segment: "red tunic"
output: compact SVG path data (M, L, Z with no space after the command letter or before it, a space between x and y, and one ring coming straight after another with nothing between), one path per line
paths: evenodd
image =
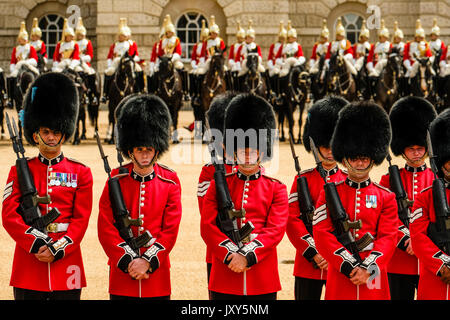
M419 265L417 257L410 255L400 248L406 239L410 239L410 234L409 230L405 228L402 222L398 218L397 246L393 256L388 266L388 272L390 273L414 275L419 275ZM400 176L406 193L409 200L414 201L421 190L431 185L434 178L433 172L425 165L418 168L414 168L407 165L404 168L400 169ZM389 174L385 174L380 181L380 185L390 189Z
M436 219L433 202L432 188L430 187L423 190L419 195L414 203L413 210L410 221L411 240L414 251L420 261L420 275L417 296L417 300L449 300L450 294L450 286L444 283L440 278L438 274L440 269L445 262L449 264L450 258L434 244L428 236L427 229L430 223L434 223ZM450 186L447 182L446 194L448 203L450 198Z
M410 60L411 64L415 61L411 55L413 54L411 53L410 55L410 50L411 42L407 42L404 47L403 60L403 61L408 60ZM432 55L432 53L428 42L426 42L425 51L423 54L424 54L424 57L431 57Z
M291 242L296 249L296 254L293 275L297 277L326 280L327 276L327 272L313 267L312 258L318 253L314 242L313 235L309 233L303 221L300 217L300 210L298 198L297 181L297 175L293 183L289 197L289 218L286 232ZM312 201L315 206L320 194L323 189L324 182L317 169L314 168L301 172L301 176L306 177ZM329 171L327 176L329 182L338 182L344 180L348 175L336 166L335 168Z
M155 241L148 247L140 248L140 256L148 260L152 267L152 272L148 279L136 281L131 278L127 272L128 263L123 263L129 259L137 258L130 255L130 249L119 235L113 224L114 220L110 201L108 184L106 184L100 199L98 222L98 237L105 252L109 259L108 264L110 268L109 287L109 294L136 297L151 297L171 295L170 272L170 264L169 255L176 241L181 217L181 187L174 182L157 174L155 169L152 174L142 177L132 172L119 180L125 204L130 213L130 218L135 219L140 218L144 221L141 227L131 227L135 237L146 231L150 232ZM112 176L118 174L118 169L113 169Z
M387 189L367 180L358 184L346 178L345 182L337 183L336 188L350 221L362 220L362 228L358 230L350 230L356 241L368 232L374 237L373 243L362 250L360 256L364 264L379 270L379 276L369 280L369 285L361 285L357 286L352 283L345 273L354 268L356 261L332 233L334 229L325 200L325 192L321 191L314 216L313 230L318 251L328 262L328 272L325 299L330 300L342 299L347 300L381 300L390 299L389 285L386 270L395 248L397 227L397 207L394 194Z
M274 43L270 46L269 51L268 60L272 61L274 65L276 60L277 59L282 57L283 44L281 44L276 52L275 51L275 43Z
M350 54L353 56L354 56L353 49L349 40L346 40L346 46L344 50L344 55ZM334 42L330 42L328 46L327 52L325 58L326 59L330 59L331 57L331 51Z
M91 66L91 63L92 62L94 57L93 56L93 49L92 42L89 40L88 40L85 51L80 53L90 56L91 58L91 62L90 62L86 62L87 65L90 66Z
M29 52L28 57L24 57L24 59L35 59L37 63L38 59L37 54L35 49L31 44ZM17 59L16 52L16 47L14 47L12 53L11 57L10 64L16 64L20 61Z
M53 59L54 61L61 62L62 58L62 53L61 55L60 50L61 42L58 42L55 49ZM79 47L77 43L74 43L73 51L69 59L78 60L80 59L79 54Z
M206 61L208 56L208 52L206 49L207 46L207 42L205 41L200 44L202 45L201 52L200 54L197 54L197 51L199 43L196 43L192 49L191 60L196 62L196 66L200 62L200 58L204 58L205 62Z
M181 58L182 53L182 49L180 39L177 37L175 41L175 44L172 54L177 53ZM160 40L157 56L160 57L165 55L166 54L164 50L165 49L163 46L163 40Z
M242 62L246 57L246 54L248 53L244 53L242 50L244 49L242 48L246 46L246 45L244 42L238 49L238 51L236 55L235 60L236 61ZM261 49L259 45L256 45L257 52L260 57L262 58L262 53Z
M130 44L128 51L129 56L134 56L132 55L139 56L138 49L136 42L131 40L127 40L131 43ZM115 43L113 43L110 47L110 49L108 53L107 59L113 59L116 57L115 54L114 50L115 46Z
M63 257L51 263L40 262L30 251L35 241L38 237L34 229L24 223L23 218L16 212L21 194L19 188L16 167L12 167L9 174L5 191L2 210L3 226L16 243L10 285L14 287L40 291L49 291L79 289L86 286L86 282L80 246L89 222L92 206L92 189L93 181L90 169L77 161L60 156L50 161L40 156L29 159L28 163L39 196L51 195L51 204L47 205L39 204L40 211L44 215L54 207L58 209L61 214L54 222L68 224L67 231L48 234L55 242L59 240L63 251Z
M217 208L215 182L212 180L203 204L201 222L201 235L207 245L211 247L213 258L209 285L208 289L215 292L238 295L255 295L273 293L282 290L278 272L277 252L276 247L283 238L288 218L288 203L286 187L279 181L258 173L247 178L238 172L228 175L226 179L232 200L236 209L244 208L246 212L245 219L252 222L255 228L252 234L252 239L239 250L251 262L249 265L250 269L241 273L235 273L224 263L229 254L238 251L238 247L223 233L219 229L216 224ZM238 226L243 225L241 219L237 219Z
M206 194L211 182L214 178L215 168L211 163L209 163L203 166L199 178L197 195L200 214L202 217L202 210L204 198ZM212 263L213 258L212 255L211 250L207 245L206 254L206 263ZM234 165L225 164L226 173L230 173L237 170L237 167L232 166Z

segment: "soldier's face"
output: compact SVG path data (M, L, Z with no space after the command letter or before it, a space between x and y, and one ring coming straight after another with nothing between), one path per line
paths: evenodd
M126 40L127 37L125 35L121 34L120 34L118 38L119 40L119 42L127 41Z
M175 34L173 32L169 31L166 32L166 37L169 38L170 38Z
M288 37L288 42L291 43L295 42L296 40L296 38L294 37Z
M132 152L131 157L134 163L141 169L151 167L149 166L153 165L153 160L156 154L155 149L152 147L135 147Z
M396 43L396 44L401 42L402 39L398 37L394 37L394 43Z
M40 151L43 155L50 158L52 154L60 152L61 146L64 142L65 138L60 131L55 130L45 127L41 127L38 132L34 133L33 136L35 143L37 143Z
M34 34L32 36L31 34L31 39L32 41L36 41L40 39L40 37L38 35Z
M334 158L332 153L331 148L320 146L319 149L320 154L324 163L323 162L324 167L326 166L330 166L334 167L334 166L336 162Z
M344 38L344 36L342 35L338 35L340 34L336 35L336 40L339 41L343 40Z
M236 153L236 160L240 168L247 169L251 170L252 169L259 166L260 153L259 150L252 148L239 148Z
M323 44L323 43L327 42L328 39L325 37L321 36L319 42Z
M27 43L27 39L23 38L19 38L18 41L19 44L21 45L25 45Z
M381 43L383 43L387 41L388 39L386 37L382 36L380 36L379 39Z
M424 163L424 159L426 152L426 148L423 146L413 145L413 146L406 147L404 151L404 155L409 165L414 166L419 166L423 164Z
M84 37L84 35L80 33L77 33L76 36L77 41L82 40Z
M71 42L74 38L74 36L70 35L66 35L65 38L65 42Z
M432 33L430 37L431 41L434 41L438 39L438 36L437 35L433 33L433 35Z
M362 181L368 179L371 168L373 163L371 159L367 157L357 157L359 158L349 159L348 157L344 163L348 170L348 174L350 179L354 181Z

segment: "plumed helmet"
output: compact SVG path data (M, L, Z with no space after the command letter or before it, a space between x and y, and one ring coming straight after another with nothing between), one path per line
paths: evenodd
M292 27L291 21L289 19L287 27L287 37L292 37L297 38L297 33L296 29Z
M241 38L245 38L246 34L246 33L245 29L241 27L240 21L237 21L237 30L236 37Z
M75 124L79 110L79 101L78 92L73 81L67 76L61 73L50 72L39 75L27 91L24 101L24 117L23 121L24 135L27 141L32 145L36 144L33 139L33 133L37 132L40 127L46 127L55 131L59 131L65 136L66 141L74 134Z
M308 111L307 118L304 126L302 138L305 149L309 152L311 152L310 137L312 138L317 148L319 146L330 148L330 143L337 120L339 111L349 103L346 99L338 96L328 96L315 102Z
M42 36L42 31L39 27L38 23L38 19L37 18L33 18L33 23L31 33L31 35L36 35L40 37Z
M373 160L375 165L381 164L387 155L392 133L388 114L378 105L369 101L363 101L361 102L354 102L347 105L339 113L338 120L335 127L331 141L331 147L333 155L336 161L343 163L343 159L349 159L361 157L368 157Z
M131 35L131 29L128 27L127 22L127 18L120 18L119 25L118 35L122 35L128 37L132 36Z
M206 26L206 22L203 18L202 21L202 26L200 34L201 41L202 39L203 41L207 39L209 35L209 30Z
M340 16L337 20L336 31L336 35L340 35L345 37L346 35L345 29L343 25L342 24L342 20Z
M379 30L378 33L378 37L383 37L381 36L388 38L389 38L390 34L388 29L386 28L384 19L381 20L381 25Z
M394 24L394 37L399 37L397 38L403 39L404 37L403 31L398 27L398 21L395 21Z
M420 37L425 38L425 32L421 24L421 20L417 18L416 23L415 37Z
M362 36L363 37L366 37L368 40L370 37L370 32L368 28L367 30L366 24L366 20L363 20L361 29L359 37L360 40Z
M271 105L263 98L253 94L244 93L238 95L231 100L226 110L225 119L225 127L224 144L226 149L226 153L230 155L234 153L238 147L251 147L265 153L261 158L262 161L269 160L272 156L273 141L275 137L275 132L276 124L274 111Z
M431 122L434 120L437 114L433 105L424 98L413 96L407 96L396 101L391 110L389 116L391 122L392 134L391 149L394 155L399 156L403 153L405 148L413 145L417 145L426 147L427 144L426 139L427 131Z
M29 37L28 32L26 30L26 26L24 21L22 21L21 24L19 32L17 39L23 39L27 41L28 41Z
M436 34L434 35L440 36L440 29L438 25L437 24L437 20L435 17L433 20L433 25L431 30L431 34Z
M255 38L256 34L255 30L253 28L253 22L254 21L250 20L248 22L248 28L246 32L246 36L249 37Z
M325 19L323 19L322 26L321 34L320 35L325 38L328 39L329 37L329 30L327 26L327 20Z
M284 22L282 21L280 21L279 32L278 37L286 39L287 37L287 31L284 27Z
M135 147L152 147L161 155L169 149L171 117L167 106L162 99L154 95L143 94L137 95L137 94L125 99L120 107L117 116L118 149L125 157L129 158L129 152L131 153Z
M63 30L62 33L61 42L65 42L65 37L69 35L71 36L75 36L75 33L72 27L70 27L68 23L68 19L66 17L64 20Z
M215 17L213 14L210 18L210 24L209 29L210 33L214 33L218 34L220 33L220 29L218 25L216 24Z
M82 17L79 17L78 22L76 27L75 32L78 36L78 34L85 36L86 36L87 32L86 28L84 26L83 22Z
M450 109L446 109L436 117L430 125L430 133L431 141L432 145L439 177L444 178L444 175L442 171L442 167L446 162L450 160Z
M165 33L170 32L174 33L175 34L176 32L174 24L172 23L171 16L168 14L167 13L165 21L164 30Z

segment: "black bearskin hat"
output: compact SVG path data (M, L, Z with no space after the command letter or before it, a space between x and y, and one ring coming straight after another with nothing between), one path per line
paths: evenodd
M438 115L438 116L430 125L430 133L431 141L432 145L439 177L444 178L442 170L442 166L450 159L450 109L447 109Z
M403 154L405 148L413 145L426 146L427 145L426 140L427 131L431 122L434 120L437 114L433 105L424 98L413 96L408 96L400 99L394 104L389 114L392 130L392 134L391 149L394 155L398 156Z
M269 160L272 156L273 141L275 137L276 122L273 107L262 97L252 94L243 93L238 95L231 100L226 111L225 118L225 127L224 143L227 154L233 154L239 146L244 146L242 143L245 143L245 147L252 147L264 153L260 161ZM229 150L232 146L234 150Z
M372 102L366 101L354 102L349 104L340 111L338 119L331 141L331 146L333 155L337 162L343 163L344 158L351 159L359 157L368 157L373 160L375 165L381 164L387 155L392 133L388 114L378 105Z
M232 91L228 91L214 97L211 102L210 106L206 114L208 120L209 128L214 129L220 130L223 136L224 126L224 122L226 109L231 100L238 94Z
M328 96L315 102L308 111L308 113L302 136L304 146L307 152L311 152L310 137L312 138L317 148L321 146L329 148L332 136L338 117L339 111L349 103L346 99L338 96Z
M161 155L169 149L170 130L171 120L170 114L167 106L163 100L154 95L140 94L126 99L117 114L118 148L125 157L130 158L128 153L131 153L135 147L152 147Z
M24 135L27 141L32 145L36 145L33 139L33 133L38 132L40 127L46 127L52 130L61 132L65 137L66 141L73 135L79 110L79 101L78 92L73 81L67 76L61 73L50 72L41 75L34 81L27 91L24 101L24 110L23 121Z

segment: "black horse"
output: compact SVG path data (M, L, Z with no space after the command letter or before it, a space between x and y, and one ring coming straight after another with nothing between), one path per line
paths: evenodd
M385 109L388 114L392 106L399 97L398 75L400 71L400 67L401 59L399 55L398 49L392 49L389 54L387 63L377 80L373 91L374 93L374 101Z
M313 99L313 101L316 101L322 99L327 93L327 87L324 82L321 78L322 74L323 71L324 73L325 61L325 55L323 54L319 54L318 72L314 73L315 74L310 74L310 83L311 83L310 87Z
M107 136L105 140L108 144L114 144L114 139L115 113L115 109L122 99L134 92L134 86L136 81L135 66L134 55L130 56L127 51L121 58L118 66L112 78L109 88L108 117L108 127Z
M247 55L246 60L246 66L248 70L245 75L241 76L241 82L240 91L255 94L267 99L268 95L268 82L265 73L261 73L258 69L260 61L259 60L259 56L256 48L254 51L250 51Z
M327 79L328 93L336 95L341 96L349 101L355 101L357 97L356 89L356 85L355 81L346 64L345 58L337 52L332 54L329 63L329 69Z
M173 132L172 133L172 143L179 143L177 131L179 109L180 110L182 106L183 92L182 79L180 74L174 66L171 55L165 55L160 57L159 69L156 75L158 85L157 94L168 106L172 121Z
M218 95L225 92L227 89L227 84L225 70L225 59L224 54L226 49L221 50L220 48L216 48L212 56L209 64L209 68L204 77L201 83L200 94L200 105L194 107L194 117L196 121L200 121L201 125L201 128L195 128L195 132L194 134L196 138L203 137L206 127L205 115L209 108L212 100Z
M280 135L280 141L285 141L286 139L284 129L284 122L286 118L288 122L289 133L294 137L294 114L298 106L299 109L299 115L298 124L299 128L298 139L294 141L297 145L302 143L301 136L302 120L303 112L308 101L309 89L311 84L309 75L306 71L304 65L299 66L293 66L286 77L280 79L281 83L280 96L274 105L276 111L278 116L278 128Z

